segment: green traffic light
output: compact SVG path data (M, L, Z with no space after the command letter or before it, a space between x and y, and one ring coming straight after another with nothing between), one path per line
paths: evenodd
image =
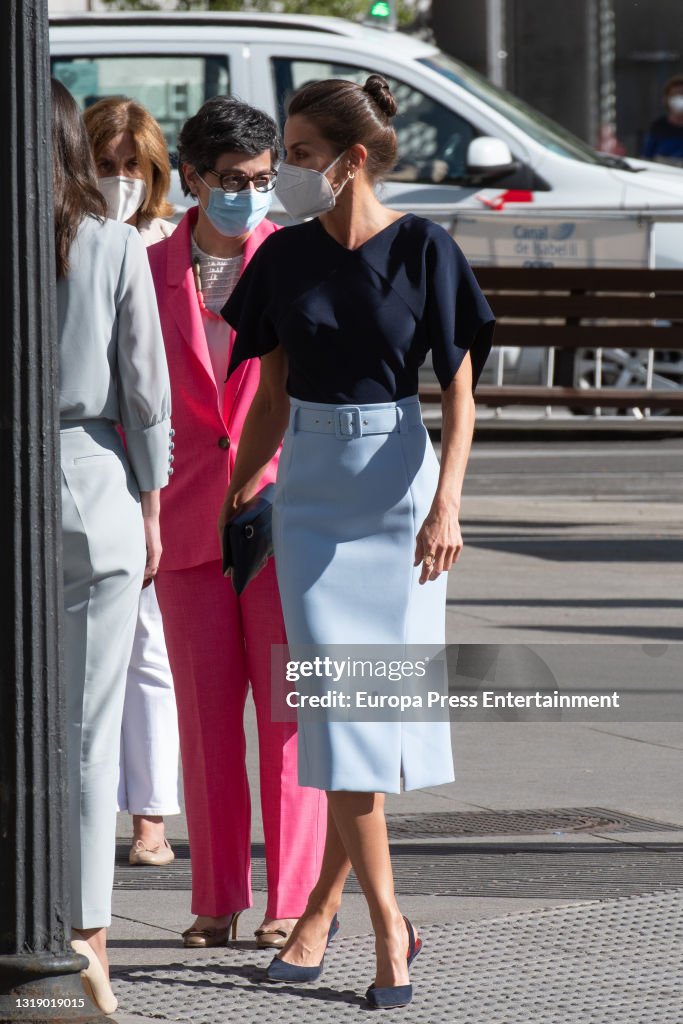
M387 18L391 16L391 10L389 2L386 0L378 0L371 6L370 13L370 17L383 18Z

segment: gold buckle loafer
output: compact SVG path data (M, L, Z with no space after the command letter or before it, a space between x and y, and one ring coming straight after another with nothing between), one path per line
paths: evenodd
M226 946L230 938L234 941L237 937L237 930L238 920L242 912L242 910L231 915L228 925L217 928L204 928L200 929L192 927L185 930L182 934L184 948L210 948Z
M290 933L281 928L273 929L260 929L255 930L254 934L257 940L256 944L258 949L280 949L284 947L289 937Z

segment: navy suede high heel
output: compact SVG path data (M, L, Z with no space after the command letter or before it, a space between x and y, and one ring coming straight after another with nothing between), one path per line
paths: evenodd
M286 962L275 956L266 970L266 977L268 981L279 982L308 983L318 980L323 970L324 956L319 965L311 967L300 966ZM339 922L336 913L332 920L328 933L326 948L339 930Z
M407 1005L412 1001L412 984L406 985L382 987L370 986L366 992L366 998L370 1007L377 1009L390 1008L395 1008ZM414 930L409 920L404 916L404 920L408 932L409 942L407 957L407 964L409 968L422 948L422 940L415 936Z

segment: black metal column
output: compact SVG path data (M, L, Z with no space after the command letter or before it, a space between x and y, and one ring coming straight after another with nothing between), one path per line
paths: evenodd
M66 881L66 779L60 661L60 566L55 319L55 284L52 214L47 0L4 0L0 5L0 116L2 147L0 158L0 236L4 250L0 265L0 574L2 621L0 646L0 1022L81 1022L105 1019L84 996L78 972L86 963L69 948L70 925Z

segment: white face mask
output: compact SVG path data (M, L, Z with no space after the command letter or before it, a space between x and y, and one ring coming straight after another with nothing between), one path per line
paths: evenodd
M98 186L107 203L107 216L112 219L124 222L130 219L145 201L146 195L146 187L144 179L123 177L105 177L99 179Z
M338 162L345 153L341 153L337 158L322 171L286 164L279 165L275 188L275 193L288 214L295 219L301 220L327 212L334 208L337 198L345 186L346 180L335 193L326 175Z
M670 108L673 113L678 114L683 114L683 94L675 94L670 97L668 102Z

